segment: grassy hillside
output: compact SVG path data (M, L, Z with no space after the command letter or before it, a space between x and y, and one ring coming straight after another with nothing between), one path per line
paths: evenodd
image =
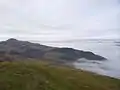
M100 76L92 73L86 72L80 70L76 70L71 68L63 67L49 66L48 64L36 62L0 62L0 90L120 90L120 80L118 80L111 78Z

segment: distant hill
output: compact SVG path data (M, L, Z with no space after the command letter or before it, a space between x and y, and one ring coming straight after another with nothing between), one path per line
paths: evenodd
M117 46L120 46L120 42L115 42Z
M13 38L12 38L10 39L9 39L5 41L0 42L0 54L1 56L9 58L10 57L28 58L39 59L48 59L54 61L52 60L59 62L73 62L79 59L80 58L84 58L90 60L105 60L107 59L99 55L93 54L95 53L79 50L78 50L71 48L60 48L47 46L35 43L33 43L26 41L20 41ZM0 61L4 61L5 60L4 58L0 58Z

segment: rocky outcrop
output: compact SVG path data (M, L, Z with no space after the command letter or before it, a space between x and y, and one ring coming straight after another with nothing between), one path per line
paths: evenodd
M11 55L15 56L15 55L27 58L42 59L40 58L44 59L42 58L48 59L68 62L69 61L75 61L80 58L85 58L89 60L105 60L107 59L103 57L95 54L91 52L81 51L83 50L78 50L71 48L59 48L53 47L42 45L36 43L32 43L25 41L21 41L14 39L9 39L9 40L1 42L0 43L0 55L3 51L4 54Z

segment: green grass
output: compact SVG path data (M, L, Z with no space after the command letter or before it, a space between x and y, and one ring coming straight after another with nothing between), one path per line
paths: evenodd
M120 90L120 80L115 79L103 76L100 76L92 73L81 71L83 70L76 70L71 68L56 66L51 66L48 64L36 62L1 62L0 65L0 90Z

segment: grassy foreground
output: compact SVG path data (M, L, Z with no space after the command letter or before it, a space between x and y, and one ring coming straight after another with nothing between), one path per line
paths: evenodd
M107 77L97 75L92 73L86 72L80 70L76 70L71 68L63 67L57 66L59 67L53 66L55 67L50 66L47 64L36 62L0 62L0 90L120 90L120 80L115 79Z

